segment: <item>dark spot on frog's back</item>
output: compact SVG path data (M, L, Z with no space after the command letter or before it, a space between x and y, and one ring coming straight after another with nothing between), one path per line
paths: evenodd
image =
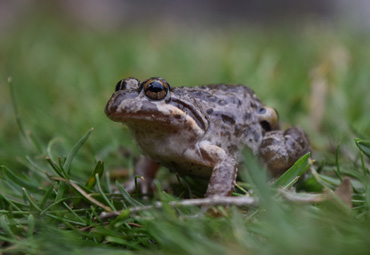
M246 121L251 119L251 113L250 112L246 112L244 116L243 115L243 120Z

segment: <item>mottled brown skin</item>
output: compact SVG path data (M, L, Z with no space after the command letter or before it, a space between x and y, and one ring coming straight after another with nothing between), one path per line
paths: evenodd
M186 87L170 88L167 82L161 78L151 78L141 83L137 79L128 78L119 82L116 87L116 91L106 105L105 113L111 120L124 123L128 126L144 156L140 160L134 172L143 176L146 181L140 184L142 193L147 193L152 187L152 181L160 164L182 175L189 175L210 179L205 196L230 196L234 188L238 165L241 160L241 150L246 147L261 158L273 175L279 175L289 168L300 157L309 151L309 142L303 131L299 128L291 128L285 131L278 130L277 113L272 108L266 107L248 87L241 85L226 85L222 84L197 87ZM128 190L134 191L133 181L129 181Z

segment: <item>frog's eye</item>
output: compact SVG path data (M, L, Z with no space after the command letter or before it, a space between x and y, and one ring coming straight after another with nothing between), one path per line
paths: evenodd
M279 116L278 118L278 113L274 108L268 107L264 106L266 107L263 107L258 110L259 120L260 123L262 127L265 131L270 131L277 128L278 124Z
M115 89L116 92L120 90L124 90L126 87L126 82L123 78L123 80L121 80L116 84Z
M158 78L152 78L145 81L143 82L143 86L144 94L149 98L155 100L161 100L165 98L169 90L169 85L164 79Z

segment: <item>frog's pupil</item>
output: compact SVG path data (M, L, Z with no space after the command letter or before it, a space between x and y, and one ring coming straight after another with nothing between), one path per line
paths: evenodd
M161 92L164 88L164 86L162 85L163 84L157 81L153 81L155 82L151 82L148 86L147 90L151 91L152 92L156 92L154 93Z

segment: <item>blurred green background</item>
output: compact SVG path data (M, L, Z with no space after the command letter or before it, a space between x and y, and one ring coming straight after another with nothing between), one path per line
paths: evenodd
M311 7L282 10L275 5L264 9L262 4L250 8L231 2L228 11L221 15L217 3L196 4L192 1L183 9L173 4L166 8L167 1L158 4L140 5L128 1L125 5L115 1L108 1L104 4L94 1L89 4L83 1L71 2L23 1L23 5L8 6L9 11L15 11L8 21L9 25L3 25L0 40L1 110L0 157L1 163L17 166L16 158L28 153L16 124L7 79L11 76L20 117L26 129L35 136L43 148L52 138L63 137L67 143L74 141L91 127L96 128L89 143L94 155L102 160L119 145L136 148L125 128L108 120L104 115L103 109L119 79L130 76L143 80L152 76L159 76L167 79L171 86L191 86L212 83L235 83L248 84L266 104L278 109L282 122L302 126L312 140L313 152L326 151L343 139L348 142L354 136L370 134L369 119L365 116L369 108L369 60L370 54L368 30L364 27L352 27L336 16L333 10L315 2ZM122 13L122 18L111 18ZM245 8L245 14L239 8Z
M143 80L156 75L167 80L171 86L193 86L214 83L231 83L246 84L252 88L264 103L278 109L283 128L299 124L307 133L311 141L313 157L320 164L328 163L332 169L336 147L340 142L339 161L351 169L353 161L358 160L358 152L353 141L355 137L369 140L370 134L370 71L370 23L367 18L366 7L357 0L346 5L344 1L312 1L311 4L287 0L276 3L272 1L157 1L153 3L140 3L132 1L24 1L1 1L0 68L0 165L5 165L19 175L33 176L26 155L41 167L46 167L47 147L51 148L52 155L65 157L78 139L93 126L94 130L86 145L82 148L72 166L73 176L84 182L98 160L104 160L107 171L132 167L132 155L139 155L136 146L126 127L106 119L104 108L118 80L130 76ZM13 90L20 121L25 131L24 136L17 125L10 86ZM122 148L130 152L128 158L122 157ZM0 186L0 191L4 192L4 186Z

